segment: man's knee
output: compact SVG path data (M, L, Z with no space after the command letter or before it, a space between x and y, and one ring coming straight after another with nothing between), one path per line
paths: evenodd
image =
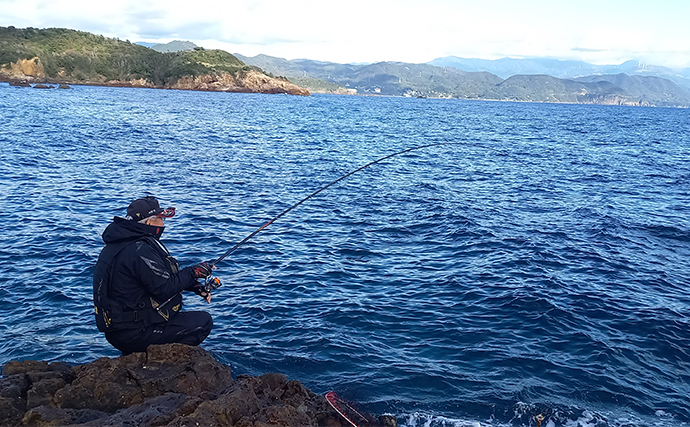
M199 312L185 312L179 313L174 322L179 324L184 327L184 332L181 331L180 335L186 335L185 339L178 341L190 345L197 345L204 341L211 331L213 327L213 321L210 313L198 311Z
M199 327L210 332L213 326L213 321L211 316L209 313L200 311L196 311L192 312L184 312L180 314L186 314L185 324L191 327L193 324L195 327Z
M106 340L117 349L121 351L123 355L126 355L135 352L145 352L148 346L151 334L150 330L144 329L128 329L105 333Z
M203 316L204 320L203 324L201 325L200 336L201 337L200 342L204 340L210 333L213 327L213 320L210 314L206 312L201 312L206 316Z

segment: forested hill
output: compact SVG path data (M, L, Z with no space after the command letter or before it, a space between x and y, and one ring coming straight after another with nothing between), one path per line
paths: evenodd
M277 79L267 75L255 67L248 66L231 54L221 50L208 50L197 48L187 51L164 53L126 41L69 29L53 28L47 29L0 27L0 81L24 80L35 82L134 86L185 89L254 92L308 94L305 90L283 79Z

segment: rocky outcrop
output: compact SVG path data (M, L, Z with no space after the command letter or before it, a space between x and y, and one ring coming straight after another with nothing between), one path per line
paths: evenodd
M203 349L180 344L153 345L145 352L114 358L101 358L91 363L72 367L62 362L49 363L37 361L9 362L2 369L0 380L0 418L3 426L175 426L241 426L246 427L293 426L298 427L319 426L343 427L350 425L332 409L324 397L313 393L296 380L288 381L285 375L273 373L255 377L241 375L233 380L230 367L219 362ZM386 417L386 425L395 425L393 417Z
M10 63L9 66L0 67L0 77L7 81L20 80L39 81L43 81L46 77L44 68L42 62L37 56L31 59L20 59L14 63Z
M183 77L173 84L168 85L164 88L170 89L212 91L281 94L309 96L310 92L306 89L294 84L283 78L273 78L255 70L239 71L236 75L226 72L203 75L195 77L189 76ZM33 60L23 60L11 65L11 68L0 68L0 81L6 81L43 82L47 81L38 57ZM100 81L96 82L84 81L74 83L115 87L160 88L144 78L124 81L118 80ZM42 84L39 88L46 88Z
M152 83L145 79L141 78L142 79L122 80L110 80L103 83L93 83L96 85L100 85L112 87L123 87L146 88L152 88L156 87ZM91 84L90 82L85 84Z
M39 89L52 88L54 87L43 84L49 81L46 76L43 64L38 56L31 59L21 59L14 63L4 64L0 64L0 81L8 81L12 86L25 87L31 87L32 82L37 84L32 87Z
M282 94L301 95L306 96L310 95L309 91L294 84L285 79L276 78L270 77L255 70L237 72L236 76L226 72L195 77L188 76L178 80L175 84L170 85L169 88L176 89L192 90L215 91L261 93Z

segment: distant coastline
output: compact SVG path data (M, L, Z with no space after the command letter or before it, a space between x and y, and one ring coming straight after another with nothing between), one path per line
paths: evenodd
M49 89L65 89L74 86L84 86L101 87L147 89L168 90L177 90L207 92L246 93L269 94L285 94L307 96L312 94L327 95L339 95L365 97L415 98L410 95L392 95L376 93L357 93L350 91L337 90L333 91L312 91L305 89L308 93L294 93L282 92L278 90L270 91L253 90L238 88L232 88L228 90L199 87L160 87L134 84L126 82L115 82L99 83L83 82L70 84L58 81L46 80L42 82L7 80L0 77L0 82L15 86L19 83L26 83L28 87L44 90L42 86L49 85ZM427 99L476 101L500 103L504 102L546 104L583 105L622 106L632 107L667 108L673 108L688 109L690 105L660 106L642 103L609 102L611 103L597 102L551 101L508 99L474 98L465 98L445 96L417 97L418 98Z
M340 64L309 60L290 60L262 55L248 57L219 50L207 50L192 43L178 40L162 45L143 45L69 29L52 28L47 29L0 27L0 81L37 83L252 93L307 95L314 93L425 98L447 98L473 100L690 108L690 79L661 67L641 66L634 61L615 66L597 68L591 64L549 60L502 60L490 61L443 58L424 64L385 62L370 64ZM551 71L563 77L542 74L517 74L504 78L487 71L466 71L455 66L471 69L494 69L505 77L512 70ZM569 77L572 69L613 73Z
M537 60L506 60L510 66L501 67L505 61L483 61L485 68L500 70L502 75L522 68L537 71L552 70L565 77L557 77L545 74L515 74L504 78L487 71L468 71L448 65L418 64L391 62L358 65L332 63L302 59L290 60L262 55L247 57L234 53L246 64L256 66L272 74L281 75L295 81L320 80L339 85L358 94L400 96L423 98L449 98L500 101L669 107L690 107L690 80L679 76L671 77L672 70L645 66L641 68L636 62L596 69L593 65L592 71L608 71L614 74L599 74L576 77L567 69L575 66L567 62L559 65L565 69L558 71L559 61L546 61L550 68L531 64ZM470 69L478 70L480 66L469 61ZM314 87L305 82L305 87L315 93Z

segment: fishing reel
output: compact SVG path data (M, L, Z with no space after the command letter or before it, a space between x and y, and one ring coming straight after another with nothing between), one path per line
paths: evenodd
M216 277L211 275L207 277L206 278L204 284L204 289L207 293L208 292L212 291L218 288L222 285L221 280Z

